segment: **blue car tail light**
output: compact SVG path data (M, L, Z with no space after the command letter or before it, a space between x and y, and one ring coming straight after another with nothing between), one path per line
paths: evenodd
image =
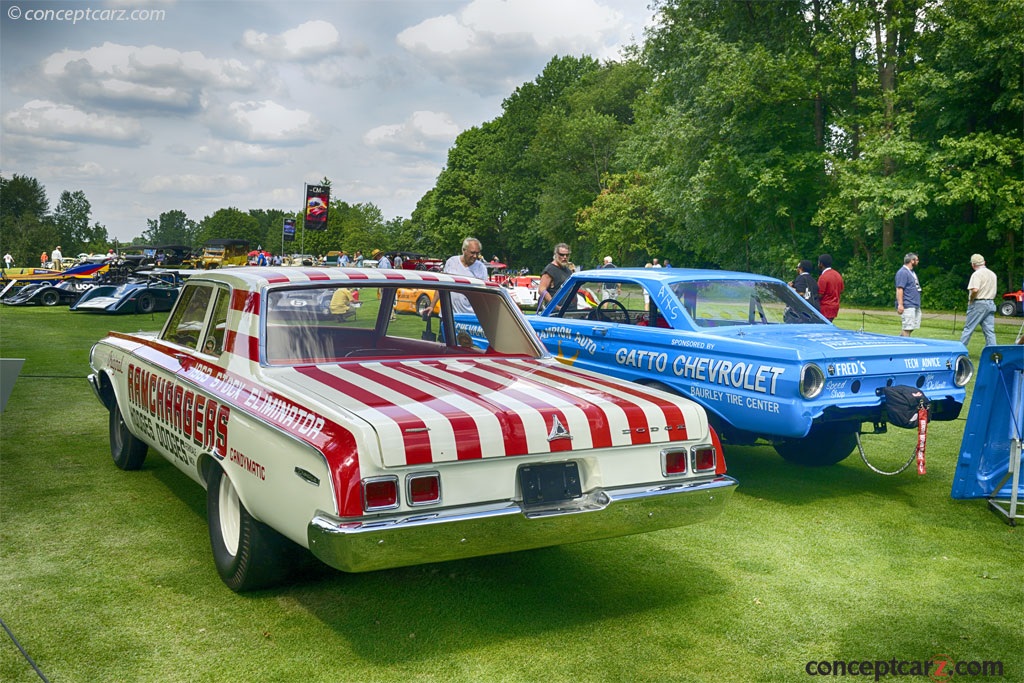
M957 387L963 387L969 382L973 375L974 370L972 362L967 355L957 356L955 363L954 382Z
M813 399L817 397L823 389L825 381L825 377L824 373L819 366L813 363L807 363L801 368L799 389L802 397L806 399Z

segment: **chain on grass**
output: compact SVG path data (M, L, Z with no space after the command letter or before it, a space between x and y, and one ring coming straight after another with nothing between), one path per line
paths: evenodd
M42 681L49 683L49 680L22 646L6 623L0 617L0 624L7 633L15 645L37 674Z

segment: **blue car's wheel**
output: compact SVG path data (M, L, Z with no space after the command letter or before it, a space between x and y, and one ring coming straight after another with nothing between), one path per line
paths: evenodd
M857 447L856 433L859 428L859 423L837 423L833 424L814 424L808 435L801 439L788 439L776 442L773 445L778 454L786 460L798 464L808 466L826 466L836 464L850 455Z
M59 295L56 291L50 290L49 291L43 292L40 297L41 303L45 306L56 306L59 302Z

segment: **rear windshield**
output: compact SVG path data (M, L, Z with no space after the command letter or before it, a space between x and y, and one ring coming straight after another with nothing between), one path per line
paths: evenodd
M270 290L266 298L263 321L263 358L268 364L279 365L342 361L355 358L417 358L439 356L476 355L482 353L537 356L544 353L517 310L498 291L439 286L429 282L417 287L382 286L378 284L359 285L332 283L325 286Z

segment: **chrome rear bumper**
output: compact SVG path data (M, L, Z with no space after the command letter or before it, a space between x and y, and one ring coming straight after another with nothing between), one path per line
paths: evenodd
M737 484L731 477L719 476L711 480L669 483L596 491L558 507L525 510L516 501L369 519L344 519L323 513L317 514L308 525L307 534L310 551L324 563L344 571L359 572L481 556L634 534L686 525L712 518L719 514Z

